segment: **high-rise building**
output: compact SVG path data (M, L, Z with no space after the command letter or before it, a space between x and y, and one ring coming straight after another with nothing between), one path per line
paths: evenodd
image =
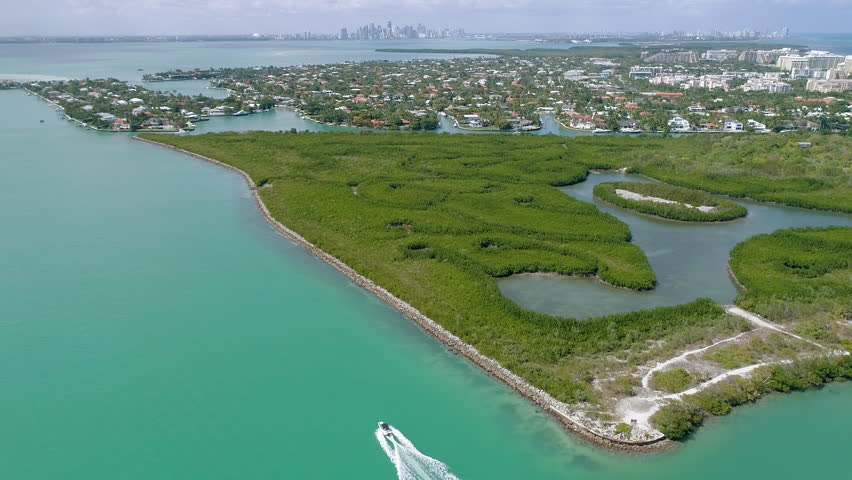
M819 79L809 79L806 86L807 90L825 93L829 92L852 91L852 79L823 80Z
M644 61L650 63L675 64L695 64L699 63L698 55L693 51L688 51L686 52L662 52L651 55L644 58Z
M844 62L845 57L838 55L829 54L828 52L811 52L806 57L808 60L808 68L816 70L827 70L835 67L839 64Z

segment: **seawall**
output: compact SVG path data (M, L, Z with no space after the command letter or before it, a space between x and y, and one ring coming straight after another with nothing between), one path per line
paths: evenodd
M166 144L135 136L135 140L167 148L235 172L246 181L258 209L265 219L282 234L345 275L354 282L393 307L455 352L463 356L537 405L558 421L570 432L584 440L601 447L616 450L639 452L655 451L665 448L670 442L662 435L646 440L631 441L612 437L602 432L597 431L591 426L583 423L582 419L570 415L562 409L563 404L544 391L533 385L504 367L497 361L480 353L475 347L464 342L446 329L385 289L360 274L343 262L312 244L298 233L288 228L273 217L261 198L256 185L248 173L229 164Z

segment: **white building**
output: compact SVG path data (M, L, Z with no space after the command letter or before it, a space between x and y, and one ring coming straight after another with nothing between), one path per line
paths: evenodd
M577 81L587 79L586 71L581 69L577 69L573 70L569 70L563 73L563 78L566 80L573 81Z
M100 118L102 121L110 123L114 122L118 118L116 116L110 113L109 113L102 112L97 114Z
M736 50L721 49L719 50L709 50L702 54L702 60L721 62L731 59L737 58L738 54Z
M725 120L724 125L723 123L722 131L727 132L743 132L744 127L742 123L736 120L728 119L730 120Z
M809 68L809 61L806 57L797 55L781 55L776 62L776 67L780 69L788 72L798 68L800 70Z
M750 78L741 88L745 91L765 91L771 93L788 93L792 91L792 87L790 84L771 78Z
M830 92L852 91L852 79L837 79L833 80L809 79L806 86L806 90L825 93Z
M747 122L747 126L752 129L756 132L764 132L768 131L766 125L762 123L752 119L748 119Z
M677 115L676 114L673 118L668 121L668 125L671 130L678 131L686 131L690 130L691 126L689 121Z
M807 71L826 71L834 68L845 61L845 57L838 55L834 55L827 52L815 51L810 51L806 56L792 55L783 55L778 58L776 65L779 69L796 74L790 76L799 77L814 77L818 75L804 73Z
M663 73L663 67L659 66L632 66L629 73L629 78L649 78L654 77Z

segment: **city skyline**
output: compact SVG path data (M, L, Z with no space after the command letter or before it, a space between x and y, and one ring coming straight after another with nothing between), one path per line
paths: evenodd
M569 5L553 0L484 1L480 0L397 0L319 0L308 3L289 0L255 0L249 3L232 0L152 0L143 5L113 4L104 0L38 0L38 8L6 8L0 22L0 36L125 35L184 35L215 34L227 35L253 33L276 34L308 31L329 34L371 23L384 24L389 19L400 25L423 24L436 29L461 29L474 33L620 32L698 31L703 30L737 31L746 28L761 31L787 25L794 32L827 33L846 33L850 28L846 19L852 17L852 0L826 0L834 15L826 16L803 0L769 0L747 1L719 0L684 0L676 4L670 1L579 0Z

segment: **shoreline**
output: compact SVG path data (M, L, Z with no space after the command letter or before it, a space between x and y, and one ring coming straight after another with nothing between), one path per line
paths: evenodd
M237 173L244 179L261 214L277 231L309 252L342 273L355 283L391 306L456 353L465 357L487 373L496 378L536 405L559 422L565 429L580 439L602 448L630 452L649 452L658 451L670 446L671 442L662 434L647 440L622 440L597 431L590 425L562 410L563 404L541 389L533 385L504 367L497 361L480 353L475 347L466 343L446 329L382 287L376 284L333 256L312 244L298 233L288 228L273 217L259 195L257 186L248 173L236 167L205 156L152 140L133 136L134 140L166 148L227 169Z
M737 288L739 292L743 293L747 291L747 289L739 280L733 271L731 267L729 261L726 265L726 272Z
M98 132L107 133L130 133L134 134L141 133L151 133L174 134L180 133L180 130L164 130L140 129L135 131L125 130L101 129L74 118L65 113L64 108L57 103L25 87L21 87L21 89L29 94L39 98L55 108L58 112L62 114L65 119L77 124L82 127Z
M611 283L601 279L598 273L592 274L567 274L551 271L538 271L534 272L526 272L514 273L500 277L493 277L496 282L516 277L549 277L579 279L584 279L596 282L609 287L638 293L651 291L656 288L656 276L654 280L654 286L647 288L632 288Z

